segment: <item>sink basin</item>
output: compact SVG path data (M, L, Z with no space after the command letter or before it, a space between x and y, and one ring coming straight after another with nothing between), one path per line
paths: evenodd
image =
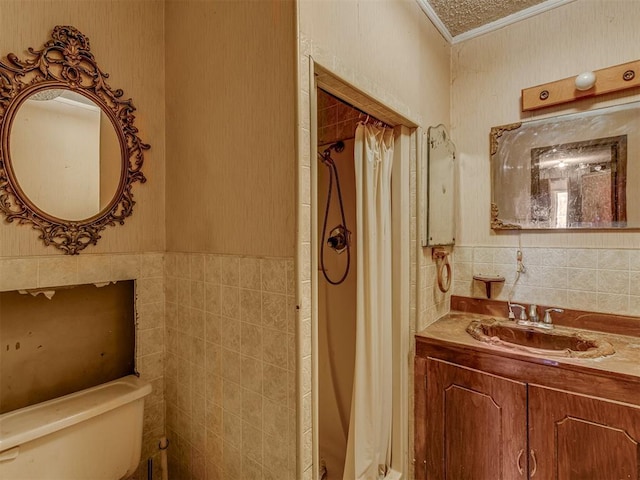
M616 352L609 342L594 335L590 335L579 332L570 332L554 330L540 330L533 327L520 326L512 322L502 322L491 318L491 320L476 320L471 322L466 329L467 333L477 340L493 345L549 356L554 356L574 358L597 358L611 355Z

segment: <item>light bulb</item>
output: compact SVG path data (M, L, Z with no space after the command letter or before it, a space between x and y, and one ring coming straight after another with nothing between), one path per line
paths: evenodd
M591 89L595 84L596 80L596 76L594 72L585 72L578 75L575 79L575 86L577 90L584 91Z

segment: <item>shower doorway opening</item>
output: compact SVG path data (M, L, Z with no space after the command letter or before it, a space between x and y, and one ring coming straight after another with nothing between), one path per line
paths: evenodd
M314 480L342 480L349 434L355 363L357 258L356 199L354 155L355 131L358 122L375 123L392 128L395 141L392 176L392 312L393 334L389 341L393 351L391 461L384 478L388 480L406 478L408 470L409 420L408 380L410 331L409 327L410 243L410 156L416 135L414 125L400 117L379 115L385 108L371 102L367 108L343 93L349 91L339 79L315 63L315 83L311 100L313 157L312 168L312 341L313 454ZM328 155L330 162L323 161Z

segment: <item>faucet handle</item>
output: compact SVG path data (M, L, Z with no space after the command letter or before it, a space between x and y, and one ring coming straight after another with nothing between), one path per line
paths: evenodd
M522 322L527 320L526 309L524 306L518 304L510 303L511 308L512 307L516 307L520 308L520 314L519 318ZM515 319L515 317L512 312L510 312L509 317L511 319Z
M548 324L552 324L551 312L563 313L564 311L563 309L557 308L551 308L545 310L545 314L544 316L543 323Z

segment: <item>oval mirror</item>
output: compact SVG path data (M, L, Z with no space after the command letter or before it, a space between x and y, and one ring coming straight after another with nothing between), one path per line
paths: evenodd
M132 99L124 96L123 90L112 88L106 81L109 76L98 65L85 35L72 26L57 25L41 49L29 48L26 61L11 53L0 61L0 213L8 223L30 226L37 231L45 246L53 246L72 256L98 242L104 229L124 224L133 211L135 203L132 190L133 183L147 181L142 169L145 151L151 147L138 136Z
M16 111L10 130L9 152L12 169L18 185L27 199L38 209L55 218L72 221L80 221L96 216L108 206L116 195L122 172L121 150L119 140L112 122L96 103L86 96L68 89L50 88L31 93L20 105Z

